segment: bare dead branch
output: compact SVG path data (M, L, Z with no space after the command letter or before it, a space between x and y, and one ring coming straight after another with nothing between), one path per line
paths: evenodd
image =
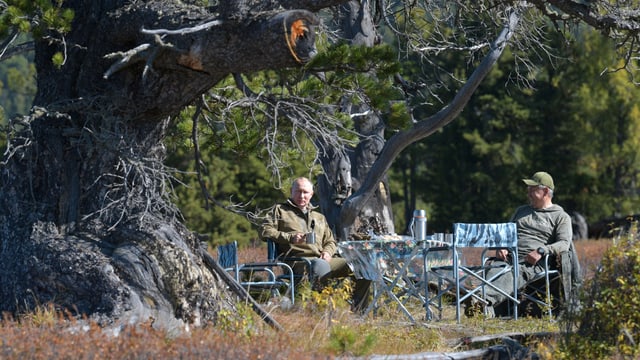
M158 56L161 50L168 49L174 49L173 45L169 43L165 43L160 36L156 35L154 37L154 46L148 43L142 44L133 49L123 52L117 52L108 54L103 57L110 59L120 57L120 59L107 70L103 76L104 79L108 79L113 74L133 64L141 61L145 61L145 65L142 77L144 81L148 74L152 69L152 65Z
M204 101L201 97L201 99L196 106L196 110L192 117L192 133L191 135L194 147L194 157L195 161L196 171L197 178L201 188L201 191L206 199L209 199L211 197L206 186L202 176L202 172L206 169L202 161L198 136L198 120L201 115ZM205 209L209 211L209 203L207 200L205 203Z
M250 97L257 97L257 94L252 91L247 85L242 78L241 74L234 73L233 76L237 86L242 92L245 96Z
M144 34L161 35L182 35L194 33L210 29L211 28L223 24L223 21L219 20L214 20L209 22L192 27L186 28L181 28L176 30L158 29L143 29L140 31Z
M12 57L34 51L35 49L35 42L25 42L27 43L20 44L7 48L3 48L2 54L0 54L0 61L2 61Z
M17 30L14 30L6 39L0 46L0 59L4 56L7 49L17 38L19 34Z
M120 52L112 53L105 55L105 58L110 59L120 57L120 59L115 63L107 70L103 76L106 80L107 79L116 72L128 66L133 63L140 61L145 57L145 53L151 48L151 44L146 43L140 45L133 49L129 50L125 52Z

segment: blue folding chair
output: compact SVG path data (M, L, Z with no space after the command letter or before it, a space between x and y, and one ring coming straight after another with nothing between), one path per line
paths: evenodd
M461 317L461 305L467 301L473 299L486 305L485 294L486 288L490 287L506 296L508 301L513 303L513 315L517 320L517 308L519 303L517 291L518 285L517 229L515 223L482 223L478 224L456 223L453 230L453 242L450 246L431 249L426 251L437 251L446 250L452 253L452 265L431 267L425 271L427 320L431 320L432 316L430 306L434 305L442 309L442 296L454 289L455 293L456 319L459 324ZM463 248L482 248L481 257L478 265L468 265L461 261ZM504 265L494 265L487 254L490 250L507 249L511 257L511 263ZM509 293L493 284L493 280L510 271L513 276L513 294ZM429 277L435 276L438 280L438 289L433 297L430 293L429 286L430 282ZM490 278L486 277L488 270L493 268L500 268L500 270ZM475 262L466 256L465 261L471 264Z
M269 253L270 249L268 251L268 262L238 263L237 246L237 241L233 242L218 246L218 263L227 271L232 273L235 280L250 293L269 291L272 296L281 296L280 290L285 289L284 296L289 296L292 304L295 302L294 285L294 274L292 268L286 263L274 260Z
M456 313L457 321L460 322L461 312L461 304L468 298L473 297L486 304L484 299L486 287L490 287L506 296L507 300L513 303L513 316L517 320L518 312L518 273L517 230L516 223L476 224L455 223L454 228L453 265L456 288ZM487 254L488 250L507 249L511 258L511 262L505 265L501 262L500 270L490 278L486 278L487 271L495 267ZM466 247L484 248L481 255L481 265L473 266L467 266L458 262L459 250ZM493 280L510 271L513 276L513 294L509 293L493 284ZM473 285L469 285L474 280L479 283ZM460 294L463 289L465 294ZM467 283L467 279L472 280ZM480 292L481 296L476 295Z
M310 260L306 258L302 257L297 257L289 256L279 251L277 244L273 239L266 239L268 251L268 262L284 262L291 265L292 264L298 262L302 263L304 268L304 273L294 273L293 277L295 281L295 284L297 284L302 280L306 278L312 285L314 282L314 275L312 270L313 266Z

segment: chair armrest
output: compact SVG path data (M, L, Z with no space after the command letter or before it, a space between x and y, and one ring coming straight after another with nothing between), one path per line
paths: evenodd
M297 262L303 262L305 267L307 271L307 274L309 281L313 283L315 277L313 271L312 263L310 259L304 257L292 256L282 256L282 255L277 257L277 261L281 261L286 263Z

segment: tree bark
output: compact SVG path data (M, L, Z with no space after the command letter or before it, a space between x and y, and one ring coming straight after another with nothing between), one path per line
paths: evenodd
M343 241L351 238L363 236L370 231L380 234L394 233L395 229L392 211L389 185L385 174L380 174L375 186L371 188L371 196L357 208L348 209L349 215L345 215L345 209L342 205L354 192L358 191L370 174L371 167L378 157L385 143L384 136L385 125L382 119L366 104L356 105L349 99L344 99L342 112L352 114L356 131L360 137L360 141L356 147L337 150L327 146L319 146L320 149L326 149L326 153L321 159L324 174L318 180L321 207L339 240ZM354 45L373 47L379 40L373 21L369 1L349 1L341 7L341 27L344 37Z
M189 1L144 1L70 0L63 4L76 12L69 34L49 34L36 42L37 92L32 115L12 122L13 131L3 163L0 186L0 310L17 314L49 303L77 315L85 314L106 323L145 321L151 317L156 325L171 328L215 322L221 309L233 309L235 296L225 289L223 274L215 272L196 235L181 224L178 212L171 202L171 172L162 165L166 154L162 141L174 115L218 82L233 73L298 66L314 55L314 26L318 20L312 12L340 1L220 1L217 9L191 5ZM50 60L57 50L67 55L60 70Z

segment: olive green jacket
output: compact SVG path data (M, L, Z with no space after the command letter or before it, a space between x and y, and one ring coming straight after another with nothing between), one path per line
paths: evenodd
M522 206L517 209L512 217L511 221L516 222L518 234L518 257L522 262L526 255L540 247L544 248L548 252L557 256L568 251L572 241L572 225L570 216L565 212L561 206L554 204L546 209L535 209L529 205Z
M275 206L268 220L261 227L260 232L260 236L262 240L271 239L277 243L279 252L288 256L311 257L319 257L323 251L334 257L337 248L336 241L324 215L317 211L310 205L305 213L300 209L289 199L284 203ZM316 236L316 240L315 244L291 244L291 239L294 234L299 233L305 234L314 230Z
M518 207L511 220L516 222L518 230L518 251L519 261L524 262L525 255L542 246L553 258L551 268L558 267L554 262L559 262L559 269L562 275L562 280L564 300L567 305L573 306L579 303L578 293L583 281L580 264L573 243L573 236L571 219L561 206L555 204L545 209L535 209L529 205ZM525 262L519 270L526 272L529 267Z

